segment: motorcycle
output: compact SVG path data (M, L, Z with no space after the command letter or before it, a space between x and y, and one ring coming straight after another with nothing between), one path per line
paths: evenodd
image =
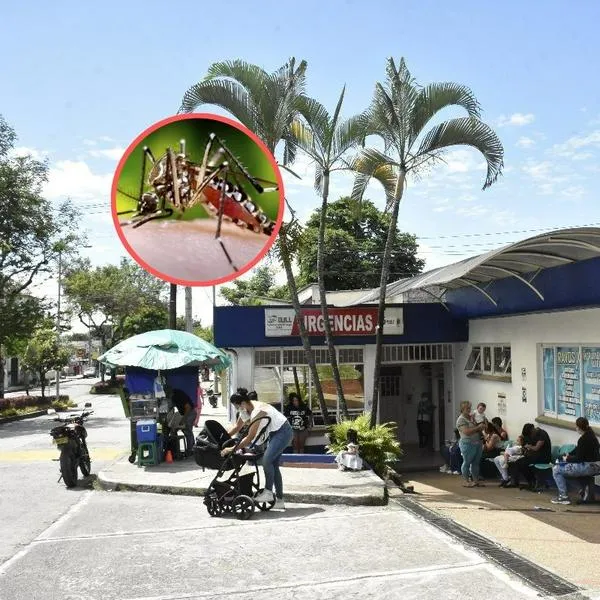
M60 450L60 468L61 476L58 481L63 480L67 488L75 488L78 480L78 468L84 477L90 476L91 468L91 461L86 441L87 433L84 423L94 411L83 411L81 414L64 418L57 417L53 420L62 424L51 429L52 442ZM57 414L53 409L49 409L47 414ZM84 408L91 408L91 403L85 403Z
M218 404L218 395L214 393L213 389L211 388L205 393L207 393L208 399L210 404L212 408L217 408Z

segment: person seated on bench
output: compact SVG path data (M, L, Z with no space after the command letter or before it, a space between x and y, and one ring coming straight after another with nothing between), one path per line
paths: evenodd
M499 487L505 487L509 483L508 468L508 464L517 461L523 457L523 453L524 439L522 435L517 437L516 444L508 448L500 455L494 458L494 462L501 476L502 480Z
M568 496L566 478L573 478L590 476L592 477L600 474L600 444L586 417L580 417L575 420L576 430L580 435L576 448L573 452L564 456L561 461L553 466L553 476L558 489L558 497L550 501L555 504L571 504Z
M524 452L525 456L520 460L508 464L508 471L511 481L503 487L511 488L514 487L519 487L521 475L525 476L528 482L528 487L533 490L535 486L535 477L532 471L532 465L540 463L551 463L552 449L550 437L546 431L529 423L523 425L522 435L526 442L524 448Z
M506 430L503 426L502 418L498 417L494 417L491 421L494 425L502 441L507 441L509 438L508 434Z
M494 458L500 454L503 448L503 444L501 439L494 424L490 422L486 422L486 426L484 430L484 442L482 456L482 460L489 458Z
M462 463L462 456L458 441L460 437L459 431L455 428L454 433L454 440L441 447L440 452L445 460L445 464L440 468L440 472L445 473L460 474L460 471Z

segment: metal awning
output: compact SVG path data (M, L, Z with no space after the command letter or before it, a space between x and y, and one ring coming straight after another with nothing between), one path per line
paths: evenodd
M497 307L497 301L484 289L488 284L497 280L512 277L534 292L543 301L544 297L535 285L535 279L541 270L600 257L600 228L586 227L559 230L542 234L453 264L438 268L414 277L397 281L388 285L386 291L386 297L394 296L413 290L422 290L428 292L441 302L446 291L459 288L471 287L477 290ZM376 288L352 304L370 303L379 299L381 288Z

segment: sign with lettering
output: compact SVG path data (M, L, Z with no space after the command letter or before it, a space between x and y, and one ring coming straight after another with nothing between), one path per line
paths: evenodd
M583 357L583 371L584 411L585 415L589 420L597 423L600 422L600 348L584 347L582 351Z
M556 412L555 358L555 348L543 348L543 365L544 399L544 410L548 412Z
M577 417L581 416L581 404L580 357L579 347L557 347L556 352L557 394L558 415L566 415L572 417Z
M333 335L356 336L372 336L376 334L377 320L377 307L350 307L348 308L329 308L329 320ZM299 323L292 308L266 308L264 313L266 337L276 337L299 336ZM304 308L302 312L303 322L310 336L325 336L324 322L320 308ZM400 335L404 334L403 311L402 307L385 308L384 317L384 334L393 335Z

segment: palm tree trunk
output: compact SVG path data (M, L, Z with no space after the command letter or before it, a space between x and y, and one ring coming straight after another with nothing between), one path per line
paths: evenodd
M301 397L302 397L302 395L300 385L297 368L295 365L292 369L294 380L295 387L297 395Z
M384 318L386 295L386 288L389 275L391 254L395 239L400 202L402 198L406 173L402 169L398 175L392 208L392 212L383 257L380 284L380 295L378 307L378 322L376 334L376 340L375 363L373 379L373 389L372 404L370 422L370 428L373 429L376 425L379 406L379 399L380 375L382 356Z
M177 304L177 285L173 284L170 284L170 289L169 312L169 328L175 331L177 320L177 309L176 311Z
M324 170L323 188L318 240L317 269L319 293L326 340L329 352L329 356L338 399L342 414L345 419L349 418L348 411L345 399L339 370L337 360L336 353L331 326L329 319L329 313L327 303L325 281L325 236L328 196L329 194L329 182L330 174L328 170Z
M286 273L292 304L298 320L300 335L307 363L311 371L319 403L323 416L324 424L328 426L330 422L329 415L325 401L321 384L309 338L302 316L301 306L299 301L297 288L293 272L289 253L287 245L286 235L286 231L280 231L279 238L281 257Z

